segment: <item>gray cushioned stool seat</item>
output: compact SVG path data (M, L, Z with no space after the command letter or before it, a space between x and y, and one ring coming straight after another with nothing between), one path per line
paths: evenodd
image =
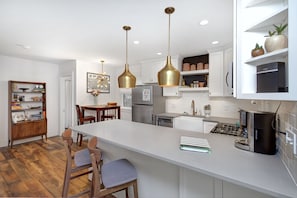
M91 163L90 153L88 149L83 149L81 150L80 150L75 153L74 160L76 166L83 166Z
M119 159L107 163L102 165L102 181L105 187L105 188L109 188L126 183L134 180L137 179L137 173L135 168L128 160L124 159Z

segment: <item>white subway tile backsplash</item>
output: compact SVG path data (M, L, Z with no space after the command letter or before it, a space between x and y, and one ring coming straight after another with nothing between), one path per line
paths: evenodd
M296 128L296 115L294 113L290 113L288 117L289 117L289 121L288 119L290 125Z
M297 136L297 129L296 131L297 125L296 127L297 121L296 119L297 115L297 102L282 102L282 104L279 110L281 131L286 131L284 130L289 129L294 132ZM293 146L287 143L286 142L285 135L281 135L279 140L280 140L279 150L279 154L281 158L287 167L293 178L296 183L297 181L297 155L294 155L293 150Z

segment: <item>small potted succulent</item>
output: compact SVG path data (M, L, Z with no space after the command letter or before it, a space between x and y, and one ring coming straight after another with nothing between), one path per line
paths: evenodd
M288 46L288 40L287 36L283 34L284 30L287 28L288 24L281 24L278 26L274 24L275 30L273 31L268 31L269 35L266 39L264 44L266 52L271 52L280 49L287 48Z
M257 42L256 45L254 49L252 49L251 53L252 57L254 57L259 56L264 54L264 50L262 46L260 46Z

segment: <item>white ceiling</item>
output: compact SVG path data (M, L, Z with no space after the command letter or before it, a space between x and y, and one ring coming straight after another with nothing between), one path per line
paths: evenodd
M131 65L142 60L160 58L156 53L163 52L162 58L167 55L168 35L168 15L163 12L165 8L171 6L175 7L175 11L171 16L171 55L193 56L205 53L207 49L231 44L233 36L233 0L0 0L0 54L9 55L26 58L49 61L58 63L62 61L76 59L89 62L100 62L101 58L105 60L105 65L116 66L121 66L125 65L126 41L126 34L122 27L129 24L132 28L128 33L128 63ZM204 19L208 19L209 24L205 26L200 26L199 22ZM221 42L215 46L210 43L215 40ZM133 40L138 40L140 44L134 45Z

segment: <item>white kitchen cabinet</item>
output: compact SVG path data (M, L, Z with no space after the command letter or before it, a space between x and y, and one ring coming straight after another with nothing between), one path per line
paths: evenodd
M180 168L180 198L195 198L199 197L208 198L218 197L223 198L245 198L249 197L258 198L271 198L271 196L250 189L221 180L213 177L184 168Z
M180 168L180 185L179 190L180 194L179 197L182 198L195 198L200 197L207 198L214 197L214 178L207 175L196 172L193 171L188 169L182 168Z
M234 76L233 69L233 48L231 47L224 50L224 57L223 82L223 96L233 96L233 74Z
M236 0L234 3L234 15L236 19L234 26L235 32L234 49L236 49L235 63L236 75L235 94L238 99L250 99L273 100L297 100L297 86L295 86L295 81L297 70L297 59L295 54L297 50L297 28L296 24L297 14L297 0L282 0L266 1L252 0L248 1L244 0ZM258 65L269 63L273 62L286 62L286 79L288 91L286 92L257 93L257 78L256 74ZM278 25L288 23L288 48L267 53L263 55L252 58L251 55L251 50L254 48L256 43L264 46L265 38L269 30L274 30L273 24Z
M183 87L179 87L179 91L182 92L206 92L210 89L207 87L201 87L195 88Z
M273 196L272 196L246 188L245 187L230 183L230 182L225 181L221 181L222 185L222 196L219 197L226 198L238 198L243 197L243 198L247 197L252 198L273 198Z
M209 50L209 96L233 96L233 83L232 85L233 77L232 63L233 61L233 51L232 47L230 47L226 46L226 47L218 49L213 49Z
M223 71L224 67L223 63L224 59L224 54L223 50L219 50L221 51L210 52L209 55L209 96L223 96L224 92L223 91Z
M124 120L131 121L132 119L132 113L131 108L121 108L121 119Z
M211 131L218 123L216 122L203 121L203 132L206 133L210 133Z
M186 116L178 116L180 117L175 117L173 120L173 128L181 129L186 130L203 133L203 119L202 117Z
M163 96L181 96L181 93L179 91L179 87L177 86L173 86L175 87L163 87Z
M156 83L158 82L157 75L158 71L162 69L163 66L164 68L165 62L164 60L149 60L151 61L142 62L141 65L141 74L142 82L145 83Z
M165 66L166 62L166 58L161 58L163 59L155 59L144 61L141 62L141 79L144 84L149 83L158 83L158 78L157 76L159 71ZM174 67L179 70L181 64L179 56L172 56L171 58L171 62Z

